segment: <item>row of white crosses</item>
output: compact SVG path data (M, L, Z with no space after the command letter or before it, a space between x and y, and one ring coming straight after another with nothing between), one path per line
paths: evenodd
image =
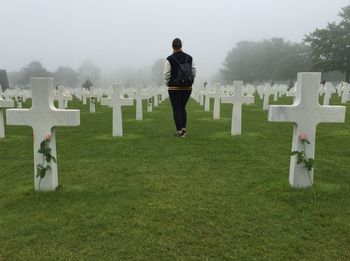
M308 134L311 145L307 147L306 154L310 157L314 157L316 129L317 124L323 122L344 122L345 118L345 107L337 106L323 106L319 105L318 100L319 82L321 77L320 73L300 73L298 76L298 84L296 90L296 101L293 105L287 106L270 106L268 117L269 121L278 121L282 122L286 121L295 123L293 135L293 141L292 150L301 150L302 143L299 139L299 134L305 132ZM36 166L41 162L42 158L38 151L41 142L46 133L50 133L52 138L50 144L52 151L52 155L56 157L56 147L55 126L75 126L80 124L80 114L79 110L68 110L56 109L53 104L52 78L31 78L32 94L32 109L13 109L7 110L7 120L9 125L27 125L33 127L34 139L34 169L35 189L38 189L39 180L36 176L37 171ZM254 97L244 97L242 89L243 82L234 82L234 95L226 97L222 97L219 85L215 86L215 92L213 97L218 99L224 103L233 103L231 131L232 135L236 135L241 133L241 122L242 104L248 104L253 103ZM127 105L132 105L132 99L121 98L120 85L114 83L113 88L113 95L111 99L103 99L102 103L113 107L113 136L122 136L122 118L121 107ZM306 187L311 185L307 175L307 170L301 166L296 164L296 156L292 156L291 160L290 175L290 185L297 187ZM42 182L41 190L54 190L58 185L57 165L51 161L51 169ZM139 86L136 90L134 97L140 103L139 108L141 108L141 118L142 120L142 100L150 96L142 94L142 87ZM137 109L136 117L138 116L140 109ZM215 110L220 116L220 109ZM220 102L218 104L220 108Z
M296 99L294 105L270 105L268 112L268 120L278 122L290 122L294 123L292 146L292 151L300 151L304 150L303 144L299 137L300 133L307 133L310 144L305 147L305 152L308 158L314 158L315 154L316 128L319 123L328 122L328 123L335 122L341 123L345 121L345 106L321 106L318 101L319 95L319 89L321 78L321 73L299 73L298 76L296 92ZM309 173L307 169L301 165L297 164L297 156L295 155L291 157L290 165L289 182L293 187L308 187L312 185L313 179L313 170Z
M210 111L210 98L214 98L213 119L220 119L220 103L228 103L233 105L232 111L231 130L231 135L240 135L242 131L241 132L242 112L242 104L250 104L254 103L254 99L255 87L251 85L245 90L252 95L244 96L243 83L242 81L235 81L232 86L228 86L224 87L219 84L218 83L214 85L214 90L212 90L208 87L204 90L197 87L194 95L193 96L197 101L203 99L199 96L203 95L205 97L204 102L205 111Z
M38 77L31 78L32 98L32 107L29 109L9 109L6 111L7 125L22 125L31 126L33 130L34 148L34 182L35 190L39 189L40 178L37 175L37 165L42 163L43 156L38 151L41 143L47 134L51 134L51 139L49 146L51 149L51 155L56 157L56 143L55 126L76 126L80 124L80 110L71 110L57 109L54 107L53 92L53 82L52 78ZM40 190L47 191L52 191L56 189L58 185L58 176L57 165L52 160L49 164L50 168L41 182Z

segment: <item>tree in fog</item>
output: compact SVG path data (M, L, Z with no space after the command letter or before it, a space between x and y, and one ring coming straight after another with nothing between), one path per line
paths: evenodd
M346 74L346 78L345 79L348 83L350 79L350 6L342 8L342 9L339 15L342 19L340 23L329 23L327 27L323 29L318 29L306 36L305 41L310 45L311 49L312 68L316 70L320 70L323 72L338 71Z
M31 76L32 77L48 77L52 76L52 73L47 70L42 66L41 62L37 61L32 61L25 67L21 69L19 77L17 84L22 86L26 86L29 85Z
M90 61L84 61L78 69L79 80L81 84L86 82L88 79L93 84L98 86L101 79L101 72L99 67Z
M259 42L249 41L243 41L238 43L227 55L223 65L224 67L221 71L226 82L231 83L235 80L242 80L246 82L276 80L290 80L296 77L297 72L309 70L308 49L306 46L294 43L287 42L281 38L272 38L272 39Z
M156 85L159 86L160 86L164 84L164 79L163 74L165 63L165 59L163 58L159 58L161 59L156 60L153 65L151 69L151 83Z
M0 70L0 85L3 91L9 88L9 83L6 70Z
M53 76L55 85L62 85L72 87L78 87L79 83L78 74L76 71L69 67L64 67L60 66L53 74Z
M20 77L21 77L21 73L17 71L13 71L8 73L8 78L10 86L14 87L18 85L19 85Z

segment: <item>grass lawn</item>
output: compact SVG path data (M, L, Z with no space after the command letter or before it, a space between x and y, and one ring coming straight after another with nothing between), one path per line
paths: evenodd
M242 136L231 137L230 133L231 105L221 105L221 120L212 120L212 112L206 112L192 99L188 105L189 123L188 138L177 138L173 136L174 131L169 101L163 103L151 113L144 112L144 121L135 121L135 107L124 107L124 138L112 138L112 112L110 108L97 106L95 114L90 115L88 105L83 105L76 100L69 107L81 109L81 125L77 127L58 127L56 132L60 189L55 192L37 194L33 192L33 147L32 132L29 127L6 126L6 138L0 140L0 260L350 260L350 107L348 103L346 124L320 124L317 131L315 185L318 199L314 202L311 190L299 190L290 188L288 181L289 162L292 137L292 123L268 123L266 112L262 111L262 101L257 99L255 105L245 106L243 110ZM284 98L277 103L291 104L291 98ZM335 96L330 104L339 104L340 99Z

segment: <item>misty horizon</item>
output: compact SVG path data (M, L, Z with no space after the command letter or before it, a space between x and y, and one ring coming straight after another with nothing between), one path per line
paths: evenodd
M240 41L258 41L275 37L280 37L292 42L301 42L305 35L318 28L324 27L330 22L339 20L338 15L340 8L349 4L349 0L320 1L312 0L305 2L300 0L294 1L232 1L224 0L215 2L209 1L179 1L176 9L170 1L153 0L145 2L141 1L66 1L52 1L34 0L30 1L6 0L2 2L1 24L6 25L2 31L2 47L0 51L0 68L9 71L17 71L34 60L39 61L50 71L54 71L60 66L67 66L77 69L83 61L89 60L98 65L105 75L116 71L139 70L151 67L154 62L160 58L165 58L172 52L171 42L176 36L183 40L183 50L193 56L198 68L198 77L203 78L210 77L220 69L228 52Z

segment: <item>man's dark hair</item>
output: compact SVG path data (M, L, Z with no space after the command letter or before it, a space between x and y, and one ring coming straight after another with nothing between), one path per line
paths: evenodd
M182 43L180 39L179 38L175 38L172 43L172 48L175 49L181 49L182 47Z

